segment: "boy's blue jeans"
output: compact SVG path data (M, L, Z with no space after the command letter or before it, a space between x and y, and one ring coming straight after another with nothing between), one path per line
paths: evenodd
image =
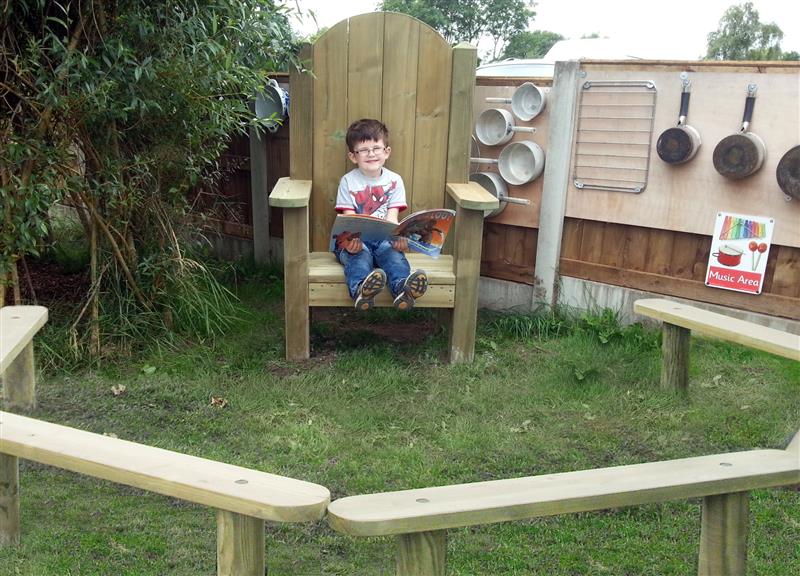
M334 252L338 260L344 267L345 276L350 296L355 300L358 294L358 288L360 284L373 269L378 268L383 269L387 276L387 282L393 297L397 296L402 291L403 283L410 273L410 266L404 254L394 249L390 240L363 242L363 249L355 254L351 254L345 250L339 249Z

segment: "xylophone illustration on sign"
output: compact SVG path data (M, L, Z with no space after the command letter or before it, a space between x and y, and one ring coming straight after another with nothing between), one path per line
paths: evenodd
M728 214L724 216L719 239L724 240L757 239L765 238L767 234L767 224L763 221Z

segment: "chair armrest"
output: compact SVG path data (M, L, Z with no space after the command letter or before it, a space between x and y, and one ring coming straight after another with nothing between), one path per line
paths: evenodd
M287 208L298 208L308 206L311 194L312 184L311 180L293 180L288 177L283 177L278 180L269 197L269 205L274 207Z
M498 199L478 184L473 181L468 183L447 183L446 188L449 194L460 208L475 210L493 210L499 207L499 203Z

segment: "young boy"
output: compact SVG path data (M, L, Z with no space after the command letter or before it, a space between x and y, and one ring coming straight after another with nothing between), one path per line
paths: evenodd
M350 124L345 139L349 150L348 157L357 167L343 176L339 184L335 210L345 214L365 214L398 223L399 212L407 207L403 182L401 176L383 167L391 152L388 139L388 130L382 122L374 119L362 119ZM343 264L348 288L357 310L368 310L373 306L374 298L387 284L394 299L393 304L398 310L410 310L427 289L428 279L425 270L410 271L410 266L404 254L408 249L407 239L402 238L391 241L364 242L359 238L351 238L337 244L335 251L338 261Z

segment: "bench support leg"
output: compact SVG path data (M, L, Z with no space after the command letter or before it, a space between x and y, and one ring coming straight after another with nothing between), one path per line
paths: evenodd
M446 565L446 530L432 531L397 535L396 576L444 576Z
M688 393L689 360L691 330L664 322L663 327L661 385L663 389L676 391L684 394Z
M0 454L0 546L10 546L19 544L20 526L19 476L18 457Z
M714 576L723 574L727 576L745 576L746 570L747 536L749 520L748 491L705 497L703 501L701 525L701 537L698 570L698 576Z
M217 510L217 576L265 576L265 535L264 520L228 511Z
M34 410L36 406L35 387L34 356L33 343L29 342L25 347L8 367L2 376L3 382L3 395L5 410L10 411L20 410L25 411Z

